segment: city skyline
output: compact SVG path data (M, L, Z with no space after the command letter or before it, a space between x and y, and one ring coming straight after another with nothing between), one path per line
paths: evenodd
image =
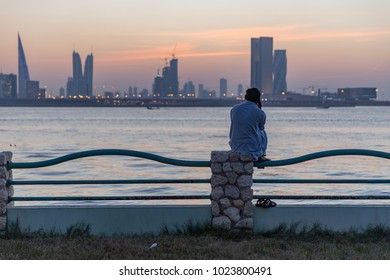
M274 1L267 3L245 0L238 3L231 1L216 1L191 5L177 1L132 3L117 0L95 2L87 0L82 3L71 1L51 1L41 0L33 3L26 1L1 1L2 7L0 14L7 24L0 28L2 40L0 48L0 73L17 73L17 55L15 43L16 34L20 33L28 62L31 80L40 80L42 87L47 86L49 94L57 95L60 87L66 88L67 77L71 76L73 66L68 54L76 48L82 57L93 51L94 55L94 85L97 91L109 90L125 92L129 86L137 86L141 91L144 87L150 90L157 71L166 58L170 58L174 49L180 62L179 80L181 89L190 80L196 85L202 83L204 87L218 90L220 77L226 77L230 92L236 92L237 84L243 84L244 88L250 85L250 37L274 37L274 49L286 49L288 54L287 86L289 90L301 92L305 87L314 86L334 90L339 87L379 87L379 98L384 90L390 100L390 55L388 49L390 42L390 20L387 16L390 4L383 0L365 1L302 1L291 3L287 1ZM79 7L75 13L74 6Z

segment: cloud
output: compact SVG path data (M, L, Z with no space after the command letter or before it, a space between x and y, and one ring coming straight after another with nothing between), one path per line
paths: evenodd
M161 46L162 47L147 48L140 50L129 50L111 51L107 52L101 57L96 59L97 61L102 62L125 62L139 60L145 60L158 59L163 60L167 58L171 58L173 50L171 45ZM244 55L248 55L249 51L222 50L220 51L203 51L197 50L197 46L192 44L178 44L178 55L180 58L203 57L229 56Z
M155 42L161 42L162 37L164 42L178 42L176 48L174 43L162 45L148 45L142 48L113 51L108 51L100 55L96 60L102 62L120 62L127 63L131 61L159 59L162 60L172 57L172 53L175 48L176 56L181 58L200 57L208 57L249 55L250 38L265 36L274 37L274 41L282 42L319 42L337 40L350 40L354 39L362 41L374 41L378 38L390 35L390 30L345 30L323 31L319 30L318 26L311 24L303 25L260 26L245 28L235 28L191 31L187 32L163 32L150 35L156 38Z

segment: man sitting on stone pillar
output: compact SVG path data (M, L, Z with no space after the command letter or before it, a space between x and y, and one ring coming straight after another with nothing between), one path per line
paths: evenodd
M266 114L260 107L261 102L260 99L261 92L256 88L251 88L246 91L245 102L235 105L231 110L230 116L231 120L230 133L230 140L229 142L232 152L247 153L252 154L254 161L269 161L269 159L265 157L266 151L266 140L262 137L266 120Z
M266 157L267 141L265 130L266 116L265 112L261 108L261 92L256 88L251 88L246 91L245 102L236 105L232 108L230 113L231 123L229 136L230 138L229 144L231 148L232 152L243 153L247 153L252 155L254 161L262 162L271 160ZM259 199L255 206L264 207L269 207L276 206L276 203L268 199Z

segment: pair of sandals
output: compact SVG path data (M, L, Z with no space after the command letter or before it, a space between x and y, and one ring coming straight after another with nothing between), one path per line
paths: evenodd
M257 207L266 208L275 207L277 205L274 201L270 201L272 200L265 198L261 198L263 199L258 199L255 205Z

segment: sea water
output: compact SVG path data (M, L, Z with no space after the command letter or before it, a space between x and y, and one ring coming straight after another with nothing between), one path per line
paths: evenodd
M229 114L231 108L161 108L157 110L148 110L144 108L74 108L10 107L0 109L0 149L4 151L13 151L13 162L31 162L51 159L71 153L96 149L128 149L152 153L170 158L190 160L209 160L211 151L216 150L229 150L228 139L230 124ZM390 107L332 107L328 109L279 107L281 108L264 108L267 115L266 128L269 140L267 156L274 160L290 158L320 151L338 149L368 149L390 152ZM192 168L167 165L144 159L115 156L101 156L75 160L50 167L35 169L17 169L13 171L14 180L120 179L210 179L210 168ZM390 160L369 157L353 156L339 156L315 160L290 166L255 169L254 178L339 179L389 179ZM207 195L211 192L209 184L150 184L144 185L73 185L51 186L15 186L15 196L80 196L131 195L173 195L180 194ZM390 186L381 184L254 184L254 195L380 195L389 194ZM205 203L197 201L188 201L185 203ZM293 203L308 203L299 200ZM153 203L170 203L154 201ZM138 201L129 203L142 203Z

